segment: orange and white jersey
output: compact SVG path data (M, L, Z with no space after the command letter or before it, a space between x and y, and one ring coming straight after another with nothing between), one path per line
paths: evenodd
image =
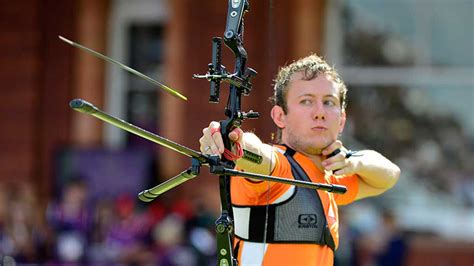
M234 244L239 265L334 265L334 254L332 249L326 245L294 243L257 243L235 238ZM358 176L350 176L337 177L330 174L320 172L310 159L297 152L293 157L304 170L312 182L319 183L328 183L346 186L348 190L345 194L335 194L322 191L317 191L320 198L331 234L337 248L339 240L338 229L338 206L353 202L358 192ZM233 205L246 206L262 206L281 203L287 200L295 193L295 186L273 182L253 182L245 178L233 177L231 181L231 199ZM285 147L278 146L276 166L271 175L285 178L294 179L289 162L284 155ZM249 225L246 215L235 213L240 208L234 208L234 214L235 232L249 232L249 227L255 226L264 227L268 225L254 224Z

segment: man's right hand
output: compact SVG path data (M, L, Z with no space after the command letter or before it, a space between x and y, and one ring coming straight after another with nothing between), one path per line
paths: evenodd
M200 145L200 149L203 154L220 155L224 152L224 145L222 137L220 130L220 122L213 121L208 125L210 126L203 129L203 136L199 139ZM241 143L242 141L243 132L240 128L236 128L229 133L229 139L233 142L237 142Z

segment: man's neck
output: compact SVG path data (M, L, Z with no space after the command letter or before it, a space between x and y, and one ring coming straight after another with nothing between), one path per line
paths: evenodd
M324 168L322 165L322 161L325 160L325 156L324 156L320 153L318 154L314 153L309 153L299 149L295 148L288 144L286 144L284 143L285 146L289 147L295 151L303 155L312 161L315 166L322 172L324 172Z

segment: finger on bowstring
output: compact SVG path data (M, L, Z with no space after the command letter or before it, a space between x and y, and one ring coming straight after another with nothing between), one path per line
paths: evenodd
M341 160L333 162L326 160L322 162L322 164L325 170L336 171L344 168L346 165L344 160Z
M339 151L336 154L332 155L331 154L327 156L327 158L322 161L323 166L328 165L335 164L333 163L340 162L344 162L346 158L345 155L347 154L343 151L340 151L340 149L336 149L336 151Z
M356 173L355 170L355 166L354 162L351 161L347 159L345 159L344 162L344 167L340 168L342 169L337 169L333 170L333 174L338 175L351 175Z
M338 140L336 140L325 148L324 149L322 152L322 155L327 156L338 150L339 148L339 152L341 150L342 146L342 142Z
M336 175L346 175L348 172L348 167L344 167L344 168L333 170L333 174Z

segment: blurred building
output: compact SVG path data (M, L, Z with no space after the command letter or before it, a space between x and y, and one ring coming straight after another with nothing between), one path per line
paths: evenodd
M2 94L5 104L1 113L3 133L2 144L1 179L27 179L36 182L43 196L47 196L51 191L54 155L63 148L103 147L113 149L147 145L158 155L163 177L171 175L189 163L177 154L142 142L134 137L92 118L73 112L67 105L72 98L83 98L112 114L195 149L201 128L211 120L224 118L225 92L222 88L221 104L217 105L207 104L208 82L192 79L193 73L206 73L211 54L211 37L222 35L225 26L227 1L163 1L159 0L121 1L25 1L5 4L2 13L2 79L4 86ZM271 92L271 78L279 65L311 51L321 51L323 1L277 1L269 9L269 2L251 2L252 13L246 17L245 44L249 54L249 65L259 71L252 95L244 100L244 107L260 111L263 117L268 117L270 105L266 101ZM113 65L107 65L102 61L59 40L60 35L104 53L149 75L180 91L190 99L186 102L178 100ZM263 119L257 122L248 120L247 129L256 129L269 140L272 129L270 121ZM232 55L225 49L223 63L232 69ZM301 12L307 10L307 4L311 4L312 16L300 16ZM308 31L315 41L307 42ZM21 168L10 162L21 162ZM295 32L292 27L302 29ZM300 46L294 47L293 42Z
M221 103L208 105L208 82L191 78L193 74L206 72L211 58L211 37L224 35L227 1L105 0L25 0L14 2L2 2L0 12L0 79L2 83L0 113L0 182L26 181L33 183L43 205L56 195L64 182L75 175L69 169L94 168L98 171L80 172L93 178L97 196L128 189L135 193L140 186L154 185L182 171L190 162L188 158L133 136L88 116L74 112L67 105L72 98L83 98L107 112L174 141L197 150L201 129L211 121L223 119L227 92L224 85L221 89ZM386 195L374 201L368 200L349 208L347 217L358 230L369 230L378 218L377 207L393 209L403 230L438 236L448 242L416 240L410 265L416 265L420 256L440 256L474 259L466 255L474 251L463 242L474 243L474 168L470 162L474 156L474 57L474 2L470 0L408 0L404 1L376 0L250 0L251 10L245 17L245 46L249 55L248 65L258 71L251 96L243 98L243 109L259 111L262 119L245 121L244 130L253 130L269 143L274 128L269 116L272 78L279 66L312 52L321 54L340 71L349 88L349 119L344 135L345 143L354 148L373 148L387 155L401 166L403 175L399 185ZM58 34L114 58L176 89L188 97L188 102L181 101L117 67L104 62L59 40ZM198 200L211 209L219 210L216 180L204 171L200 177L188 182L166 197ZM232 55L225 48L223 64L232 69ZM97 180L107 180L103 187L102 191ZM136 180L136 186L130 186L130 180Z

